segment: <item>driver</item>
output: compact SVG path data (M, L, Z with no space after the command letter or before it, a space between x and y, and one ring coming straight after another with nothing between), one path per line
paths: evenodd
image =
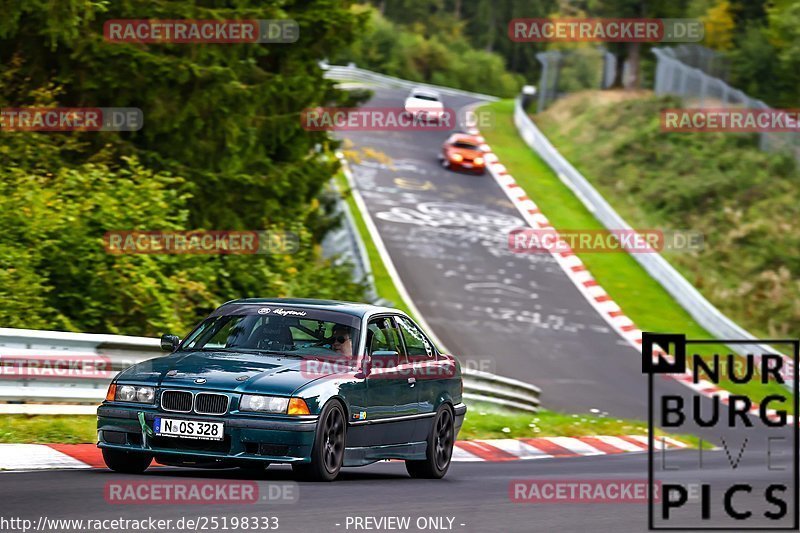
M351 328L337 323L333 328L332 347L335 352L352 360L353 356Z

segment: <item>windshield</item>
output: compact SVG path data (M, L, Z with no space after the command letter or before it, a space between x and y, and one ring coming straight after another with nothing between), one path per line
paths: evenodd
M354 348L357 344L358 328L353 325L352 317L344 315L342 321L302 318L288 316L249 314L227 314L206 319L190 334L181 346L180 351L196 350L211 351L256 352L315 358L351 358L355 357Z
M462 141L457 141L453 143L452 142L452 146L458 148L472 150L478 150L478 146L477 145Z

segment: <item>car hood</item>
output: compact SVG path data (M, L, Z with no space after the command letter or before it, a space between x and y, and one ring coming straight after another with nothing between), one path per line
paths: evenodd
M195 351L191 352L178 352L168 356L152 359L133 366L121 373L117 380L154 384L164 388L172 387L222 391L279 394L290 394L301 386L323 376L322 373L308 371L308 365L298 358L252 353L204 352Z

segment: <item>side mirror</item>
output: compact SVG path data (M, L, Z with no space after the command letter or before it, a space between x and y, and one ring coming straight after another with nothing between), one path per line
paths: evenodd
M178 336L170 334L164 334L161 338L161 350L168 352L174 352L177 348L180 342Z

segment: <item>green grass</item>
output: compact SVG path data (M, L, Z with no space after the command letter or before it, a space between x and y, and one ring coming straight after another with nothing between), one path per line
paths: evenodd
M658 118L664 109L681 106L678 101L647 92L587 91L559 100L545 112L535 116L536 123L568 160L595 186L634 227L694 230L705 235L704 249L690 252L664 252L663 256L726 315L761 338L791 338L800 327L800 286L795 275L800 269L800 227L796 222L800 214L800 170L791 156L760 151L755 134L662 132Z
M0 443L96 443L96 431L97 417L90 415L15 415L0 415Z
M545 410L535 413L520 413L499 409L489 404L474 403L469 405L467 414L458 438L462 440L504 438L527 438L565 436L569 437L603 435L615 436L624 435L647 435L647 423L640 421L608 417L592 414L568 414ZM694 447L699 446L699 439L689 435L676 435L657 430L655 435L666 435L671 436ZM704 447L712 445L704 442Z
M605 229L602 225L535 152L524 143L513 123L513 101L506 100L487 105L495 115L495 126L481 133L501 161L556 229L593 230ZM713 339L628 253L577 253L594 277L630 318L644 331L682 333L693 339ZM764 385L758 383L736 384L726 380L719 384L731 392L745 394L757 401L772 393L786 394L785 388L775 383ZM704 355L730 352L726 346L708 345L699 352ZM613 203L617 200L613 195L605 198ZM631 365L641 365L640 361L631 359ZM786 405L787 411L793 412L792 405Z

